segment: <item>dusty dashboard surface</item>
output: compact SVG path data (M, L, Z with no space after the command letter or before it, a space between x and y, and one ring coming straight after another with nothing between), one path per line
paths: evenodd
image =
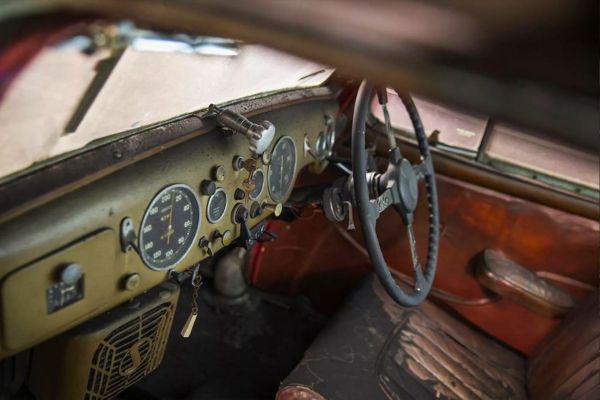
M44 200L24 206L19 205L14 196L2 206L14 210L0 222L0 274L2 278L2 329L0 357L4 357L37 344L148 290L169 279L172 270L183 271L233 242L242 240L265 219L278 210L290 195L298 172L309 164L319 162L320 155L332 141L337 104L330 89L321 87L271 95L271 107L253 109L253 101L237 102L233 107L241 113L250 112L250 119L255 122L267 120L276 126L275 139L262 157L252 157L247 138L237 134L228 134L208 123L177 138L141 152L120 157L116 165L105 166L99 161L91 179L78 180L79 165L74 160L72 176L62 176L63 189L48 190L52 166L30 177L32 186L43 188L38 195ZM154 127L154 133L162 131L164 138L169 138L169 125ZM114 151L108 142L95 151ZM127 139L141 141L143 132Z

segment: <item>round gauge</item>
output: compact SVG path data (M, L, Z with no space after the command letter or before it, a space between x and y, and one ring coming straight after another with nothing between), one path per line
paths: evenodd
M326 146L329 150L333 149L334 144L336 139L335 122L333 118L329 116L325 117L327 127L326 138L326 142L327 142Z
M319 158L323 158L326 156L327 148L327 144L326 140L325 133L321 131L318 135L316 140L315 147L316 154Z
M285 200L292 188L296 165L296 148L293 140L290 136L285 136L278 141L273 150L271 157L271 162L268 171L268 188L271 198L275 201L280 202Z
M154 197L147 208L142 221L139 234L139 248L142 259L146 265L152 269L159 270L170 269L185 257L194 244L200 225L200 207L198 197L188 185L176 184L165 188Z
M228 200L226 192L222 188L218 188L213 195L209 198L207 206L207 218L210 223L217 223L224 217L227 206L227 200Z
M255 185L254 189L249 193L250 200L254 200L258 198L262 191L264 186L264 174L262 170L255 170L252 176L252 180L254 181Z

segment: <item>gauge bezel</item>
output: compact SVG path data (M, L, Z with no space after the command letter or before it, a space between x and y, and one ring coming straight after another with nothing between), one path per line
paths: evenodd
M291 136L287 135L279 138L273 147L273 149L271 152L271 161L268 169L270 170L272 166L273 156L277 147L282 142L287 139L291 141L294 151L294 162L292 174L292 181L287 190L280 198L275 198L271 191L271 180L270 175L267 170L267 188L269 195L271 199L277 202L282 202L285 198L289 197L289 195L293 189L295 180L296 170L297 165L298 161L298 156L296 144L295 140Z
M138 232L138 245L140 257L145 266L155 271L168 271L172 269L187 257L187 256L196 243L202 224L202 206L198 195L191 186L181 183L166 186L153 196L145 210ZM176 188L180 188L188 190L193 196L192 198L194 202L195 200L198 211L197 222L197 227L189 246L176 262L172 263L165 267L158 267L150 265L143 249L142 236L143 228L146 224L150 209L151 209L155 201L167 192Z
M252 174L252 180L256 179L254 178L255 174L260 173L264 176L263 177L262 185L260 189L260 190L256 196L252 196L252 192L249 193L249 197L251 200L255 200L259 198L261 195L263 193L266 181L265 177L265 173L261 167L260 169L256 169Z
M328 149L328 145L325 132L321 131L320 131L317 136L315 140L315 152L316 156L320 159L324 159L327 155Z
M214 193L209 197L206 208L206 216L209 223L214 224L215 224L221 221L225 215L228 207L228 200L229 200L228 196L226 192L222 187L216 189ZM218 192L223 192L225 196L225 202L226 204L221 215L218 219L215 220L211 219L210 213L209 211L213 200Z

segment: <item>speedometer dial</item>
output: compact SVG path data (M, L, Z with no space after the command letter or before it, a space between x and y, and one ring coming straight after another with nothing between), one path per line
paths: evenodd
M268 172L268 187L270 196L274 201L281 202L285 200L292 188L296 165L296 148L293 140L290 136L285 136L280 139L275 146L271 156L271 161Z
M223 217L225 213L227 206L227 195L223 188L218 188L215 192L209 199L207 206L207 218L210 223L216 223L220 221Z
M156 195L149 205L144 215L139 235L139 248L142 259L147 266L156 270L163 270L170 269L185 257L195 242L200 222L200 208L197 196L189 186L181 184L177 184L165 188Z

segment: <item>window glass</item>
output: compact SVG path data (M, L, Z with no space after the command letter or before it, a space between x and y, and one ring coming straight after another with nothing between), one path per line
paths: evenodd
M419 97L413 97L431 145L441 150L460 155L489 165L506 173L528 177L548 185L598 199L600 175L598 165L600 161L597 153L589 152L547 139L542 134L515 127L508 124L491 120L487 117L474 115L441 105ZM413 135L412 125L401 101L394 91L388 90L388 107L393 128L400 134ZM376 96L372 102L372 115L379 123L384 124L383 113Z

